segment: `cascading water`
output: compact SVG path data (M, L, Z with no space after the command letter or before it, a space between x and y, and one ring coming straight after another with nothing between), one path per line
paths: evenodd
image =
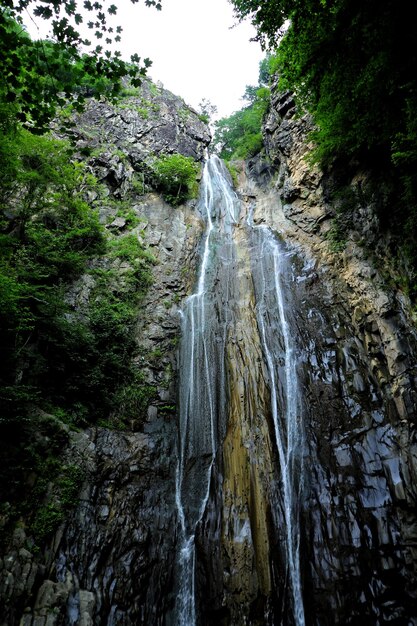
M249 221L246 229L238 223L240 204L228 180L222 162L216 157L211 157L205 165L200 209L207 222L196 292L186 300L182 313L182 337L180 351L180 406L178 463L176 481L176 500L179 522L179 545L177 555L177 587L175 626L194 626L199 622L196 582L197 575L196 538L208 507L214 470L222 474L222 452L230 410L236 411L230 398L232 378L236 381L236 370L232 377L231 370L237 329L242 327L242 311L236 302L242 295L242 284L238 285L237 267L247 252L248 245L235 243L245 236L250 242L248 274L256 304L252 312L245 305L251 346L239 343L239 349L250 353L254 344L259 345L258 353L264 363L249 363L249 371L260 372L253 380L267 377L270 397L264 404L270 406L276 453L272 472L276 478L271 485L256 468L258 451L248 458L249 470L236 460L224 460L228 483L229 511L239 511L240 521L235 525L238 530L231 541L235 548L229 548L229 561L241 553L242 541L255 555L258 581L264 580L261 595L267 593L274 575L269 571L271 556L264 549L279 534L286 588L274 594L288 597L283 602L285 616L282 623L305 626L301 587L298 507L302 483L301 445L303 440L298 397L296 352L291 336L282 285L282 272L286 270L283 251L269 229L253 226ZM272 514L275 531L270 533L265 497L277 510ZM252 623L244 614L238 615L234 612L235 626ZM249 425L254 419L249 406L242 409ZM229 467L235 464L240 476L230 476ZM267 428L262 446L270 450ZM265 608L263 613L272 624L271 609ZM248 441L242 440L243 451L254 447ZM218 512L217 528L222 526L222 513ZM264 407L261 417L264 425L268 418ZM255 386L252 397L259 395ZM230 565L222 565L224 572ZM253 494L243 494L244 489Z
M253 230L254 249L258 251L253 263L257 308L257 318L261 342L268 371L271 396L271 407L282 488L281 499L283 511L285 546L284 545L292 603L292 610L296 626L304 626L305 621L301 582L300 561L299 505L302 487L302 464L303 430L297 372L297 359L296 350L288 322L282 283L283 275L289 273L285 251L267 227L261 226L255 227L250 223Z
M190 230L183 227L190 210L169 208L155 196L146 197L136 209L146 218L148 243L157 248L160 264L145 306L147 324L135 336L145 351L158 345L166 353L157 366L151 358L144 365L144 380L158 385L158 394L145 416L140 410L130 430L123 432L98 426L79 433L66 429L54 416L33 409L40 449L69 440L61 470L77 465L85 477L78 505L64 508L65 518L55 535L42 528L43 516L24 508L12 534L17 507L7 501L1 504L2 550L0 561L0 624L10 626L97 624L132 626L298 626L339 626L396 624L417 626L417 525L416 521L417 483L417 335L406 296L389 287L352 235L342 256L331 254L324 241L332 216L322 197L321 175L302 166L303 121L286 116L280 128L274 109L283 112L287 104L273 99L267 129L271 158L280 168L280 175L268 184L271 167L259 157L248 164L249 178L241 209L254 198L255 223L239 218L239 203L225 178L223 165L214 157L205 167L200 208L207 227L201 241L201 259L194 294L186 302L182 313L181 374L181 410L177 457L172 454L176 427L168 406L176 400L166 367L173 362L174 309L165 308L167 295L184 288L182 270L190 255L197 219L189 219ZM81 280L66 295L87 313L88 284ZM12 492L21 474L23 492L42 485L43 478L18 467ZM63 473L49 488L39 514L58 503ZM376 227L370 205L357 224L358 230ZM297 252L261 224L282 230L297 247ZM36 527L49 535L33 544ZM181 149L191 145L181 131ZM172 464L178 464L175 489Z
M193 626L196 622L195 586L195 534L197 525L201 520L208 501L212 468L216 454L219 431L225 420L225 349L228 323L230 319L229 307L230 293L229 288L233 257L233 244L231 236L231 225L236 222L239 205L236 195L228 184L222 171L222 165L218 157L212 157L205 165L202 186L201 211L207 222L202 259L196 292L187 299L182 312L182 339L180 353L180 400L179 455L176 482L176 500L180 524L180 547L178 555L178 575L179 587L177 599L176 622L182 626ZM222 292L216 291L215 286L220 281L222 285Z

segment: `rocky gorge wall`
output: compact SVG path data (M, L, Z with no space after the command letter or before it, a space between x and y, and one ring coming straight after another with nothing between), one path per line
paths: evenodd
M307 620L313 624L417 624L415 480L417 465L416 427L417 405L417 351L415 322L409 301L400 291L389 287L374 250L384 251L389 258L387 237L382 234L374 207L378 199L372 198L356 207L357 216L348 233L342 250L332 251L330 236L337 208L329 199L323 174L306 160L309 148L307 136L312 122L296 116L291 96L283 94L274 96L264 130L267 159L254 158L249 164L249 176L242 184L242 194L253 207L255 224L265 223L287 242L300 269L298 279L291 285L297 308L296 334L303 366L302 380L307 449L306 453L307 481L302 517L304 549L302 559ZM352 188L365 178L360 174L351 181Z
M40 548L34 544L30 528L24 518L19 521L0 561L0 623L4 626L19 624L32 626L112 624L162 624L172 602L172 563L176 538L175 485L174 481L176 461L177 348L179 331L179 304L192 285L197 242L202 230L201 218L195 213L196 200L176 209L169 205L157 193L150 191L145 181L148 159L162 154L179 153L201 162L210 139L208 128L184 102L160 86L145 82L139 94L124 98L118 106L92 100L71 131L76 148L108 192L104 199L88 198L97 204L101 223L118 238L136 235L155 258L152 284L139 308L136 335L138 362L144 381L154 392L145 414L138 415L124 431L100 426L78 431L61 424L57 425L69 440L61 461L79 466L85 477L77 505L59 528ZM94 288L94 277L87 273L75 283L67 294L69 305L79 314L88 313L89 300ZM114 273L116 282L122 282L128 263L118 260L100 260L104 269Z
M223 428L206 511L196 531L198 565L196 571L199 624L249 625L298 624L290 607L277 456L271 415L270 378L259 333L259 276L256 227L268 226L279 240L287 261L285 279L287 318L297 356L299 402L303 420L303 493L300 512L301 568L306 624L417 624L416 413L417 337L409 301L400 291L390 288L362 240L378 238L378 222L371 204L362 206L342 250L332 250L330 237L335 211L323 173L307 162L309 119L296 117L290 96L276 95L264 127L266 155L255 157L240 171L238 191L242 215L233 235L236 246L234 295L230 307L234 317L225 353L229 384L227 392L227 428ZM137 315L138 366L155 393L147 409L123 431L102 427L66 432L70 440L63 459L81 466L86 477L76 507L40 550L34 546L24 520L20 521L0 562L1 626L50 626L167 626L174 623L175 587L174 573L178 532L175 486L177 455L179 309L184 298L192 292L201 250L199 244L204 227L195 200L175 209L144 187L148 160L155 154L176 151L202 162L210 138L206 127L182 101L157 86L145 85L140 96L128 98L119 108L93 101L72 132L80 153L90 148L89 165L108 188L109 199L124 201L127 197L139 223L132 228L113 202L101 203L101 222L121 237L132 233L142 237L156 258L152 284ZM90 276L83 276L67 294L76 311L87 307L92 288Z

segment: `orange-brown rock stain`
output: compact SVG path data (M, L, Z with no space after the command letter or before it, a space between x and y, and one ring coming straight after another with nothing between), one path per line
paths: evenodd
M228 411L228 426L223 448L223 466L224 470L223 487L224 512L223 523L223 540L226 586L238 605L253 602L258 596L269 596L271 589L270 554L270 541L268 529L269 483L273 471L272 450L267 419L269 408L269 391L265 383L265 374L255 312L255 305L247 241L245 241L245 229L236 229L235 237L239 239L239 254L236 279L238 299L236 306L234 327L228 339L227 352L227 363L229 386Z

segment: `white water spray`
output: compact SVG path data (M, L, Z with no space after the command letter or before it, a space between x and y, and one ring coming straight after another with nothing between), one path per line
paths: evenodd
M282 281L284 253L272 233L265 226L255 227L259 235L259 255L258 260L262 282L258 289L260 296L258 300L258 324L270 380L272 413L282 484L282 498L285 529L285 549L292 600L293 615L296 626L304 626L305 618L302 594L300 563L299 501L302 487L302 456L303 434L300 413L296 353L287 318L281 281ZM276 311L282 339L283 381L279 379L277 368L277 348L267 318L272 309ZM278 394L281 386L281 402Z
M196 626L195 575L195 537L197 525L201 522L209 499L212 469L217 447L216 436L219 418L224 410L224 394L220 393L218 387L224 388L224 355L228 318L227 307L216 307L213 278L221 273L227 288L228 279L224 268L230 265L231 243L231 229L237 218L238 204L236 195L222 173L220 159L211 156L205 166L203 175L201 209L206 221L206 229L202 256L196 292L186 300L182 314L182 338L180 354L180 393L179 456L176 477L176 502L180 526L180 544L177 561L178 590L176 612L176 626ZM222 258L216 250L225 250Z

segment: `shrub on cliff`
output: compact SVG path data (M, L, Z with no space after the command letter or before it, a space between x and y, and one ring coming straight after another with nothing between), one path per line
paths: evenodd
M78 187L89 188L96 182L82 165L71 162L69 148L66 142L35 136L24 130L1 136L0 153L1 186L0 194L3 210L0 223L0 339L3 353L0 369L1 392L0 397L0 423L8 420L13 416L24 418L25 411L22 402L26 399L33 402L39 391L35 379L46 366L41 347L50 336L53 328L64 313L63 289L65 285L84 270L88 258L104 250L103 232L98 222L98 217L84 201Z
M233 159L247 159L260 152L263 146L263 141L261 129L264 116L269 107L270 91L268 87L269 79L269 55L259 65L259 82L257 86L247 86L243 99L249 101L249 105L234 113L230 116L219 120L215 122L215 131L213 143L221 158L228 160Z
M198 192L198 187L196 179L199 168L198 164L190 157L186 157L178 153L170 155L163 155L154 161L153 166L156 187L162 194L165 200L170 204L177 206L187 200L196 196Z
M0 364L0 427L13 428L29 419L30 412L34 407L53 412L55 407L61 407L77 424L86 424L107 416L118 407L114 399L121 386L132 385L137 373L131 369L131 358L136 347L133 329L136 323L138 299L145 292L151 281L150 267L154 261L141 240L133 234L108 240L93 208L85 202L84 194L100 195L100 187L85 165L73 160L69 143L44 136L36 136L23 129L0 136L0 199L3 211L0 221L0 342L2 353ZM65 294L71 284L83 273L92 273L90 259L104 254L109 268L119 261L125 264L122 280L113 285L110 268L101 276L95 275L95 285L89 310L79 317L68 304Z

